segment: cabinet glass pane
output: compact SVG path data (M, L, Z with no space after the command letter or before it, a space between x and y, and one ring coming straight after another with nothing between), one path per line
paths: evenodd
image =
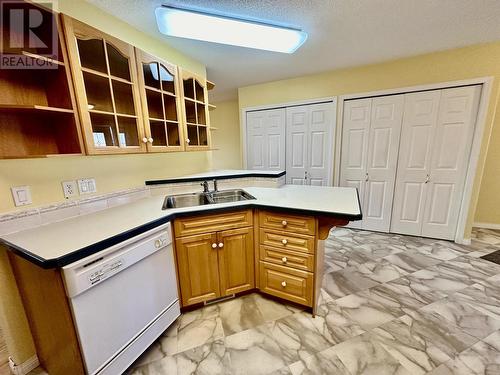
M130 81L129 61L127 57L123 56L115 47L108 43L106 45L108 56L110 70L110 74L117 77Z
M153 146L167 146L167 142L166 140L167 138L164 121L160 121L150 120L151 137L153 138Z
M164 117L162 105L162 98L161 94L155 91L150 90L146 89L146 96L149 115L150 118L163 119L164 119Z
M135 115L135 110L133 98L132 86L133 85L113 80L112 81L113 92L116 111L117 113L122 114Z
M169 146L180 146L179 127L178 123L171 123L167 122L168 142Z
M203 104L197 103L197 123L200 124L206 125L206 120L205 105Z
M119 136L120 146L124 147L127 146L139 146L139 139L137 129L137 121L135 118L131 118L118 116L118 120Z
M83 72L84 83L89 107L88 109L92 111L92 109L109 112L113 112L113 108L110 89L109 84L109 79L104 77L99 76L88 72Z
M194 94L194 90L193 79L185 79L187 80L183 80L184 96L188 98L194 99L195 98Z
M90 113L93 135L94 143L95 147L100 147L119 146L118 137L116 131L115 120L113 115Z
M160 80L157 78L159 77L158 70L158 64L156 63L143 63L143 72L145 84L147 86L155 88L160 89Z
M173 121L177 121L177 115L176 98L172 96L164 94L163 96L165 109L166 120Z
M167 68L160 64L160 76L162 87L163 90L171 93L175 94L174 75L173 75L169 72Z
M187 125L188 135L188 139L190 140L189 145L191 146L195 146L199 145L198 137L197 126L195 125Z
M203 102L205 101L204 94L204 89L202 85L196 80L194 80L195 85L196 99L197 100Z
M81 64L81 66L87 68L101 72L107 74L107 70L106 63L103 40L97 39L90 39L86 40L82 39L77 39L78 50Z
M196 110L195 103L191 101L185 99L186 122L195 124L196 122Z
M201 126L199 128L198 126L199 141L200 145L206 146L207 144L208 146L207 129L208 128Z

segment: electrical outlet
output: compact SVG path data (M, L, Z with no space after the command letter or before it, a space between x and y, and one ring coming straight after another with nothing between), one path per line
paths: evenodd
M64 196L67 199L78 195L78 191L76 181L72 180L73 181L63 181L62 184Z
M84 178L86 179L81 179L77 180L78 186L78 187L80 194L89 194L97 192L95 179L91 178Z

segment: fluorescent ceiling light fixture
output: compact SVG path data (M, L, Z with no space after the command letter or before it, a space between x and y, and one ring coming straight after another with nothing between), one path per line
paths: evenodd
M307 33L295 28L270 24L215 14L211 14L197 11L169 6L157 7L155 12L158 26L161 33L172 36L211 42L265 50L286 53L293 53L307 40Z

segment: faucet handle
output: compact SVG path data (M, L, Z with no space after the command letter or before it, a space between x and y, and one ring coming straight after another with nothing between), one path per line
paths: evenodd
M204 193L208 193L209 191L208 181L204 180L206 181L204 181L201 183L199 184L203 187Z
M214 191L217 192L218 190L218 183L217 179L213 179L213 181Z

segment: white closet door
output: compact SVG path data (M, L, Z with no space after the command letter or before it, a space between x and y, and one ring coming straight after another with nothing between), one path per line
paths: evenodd
M247 169L274 170L285 170L285 124L286 118L285 113L285 109L266 110L247 113Z
M308 137L310 118L310 113L307 106L291 107L286 109L287 117L287 122L286 131L287 135L286 160L286 184L302 185L306 184L306 174L308 166Z
M481 89L480 85L442 90L440 106L433 141L431 157L427 199L425 205L422 230L423 236L454 240L462 198L465 178L476 120Z
M367 157L369 132L371 117L371 109L372 99L359 99L344 101L342 138L341 165L340 186L357 188L360 200L361 207L363 207L364 201L365 185L367 177L366 165ZM350 223L350 227L357 228L361 228L361 222L358 221Z
M404 104L404 95L394 95L392 96L380 97L372 99L371 114L371 121L368 144L368 154L366 166L366 172L368 176L365 186L363 209L363 220L361 225L363 229L388 232L390 228L392 206L401 127Z
M327 186L331 185L331 178L333 155L333 135L335 116L335 107L333 103L322 103L307 106L309 111L309 132L307 154L308 152L308 174L307 178L308 184L315 186Z
M405 94L405 106L400 145L399 160L398 164L391 225L392 232L414 235L421 235L423 220L423 215L428 184L426 183L431 161L431 150L437 119L441 91L433 91Z

